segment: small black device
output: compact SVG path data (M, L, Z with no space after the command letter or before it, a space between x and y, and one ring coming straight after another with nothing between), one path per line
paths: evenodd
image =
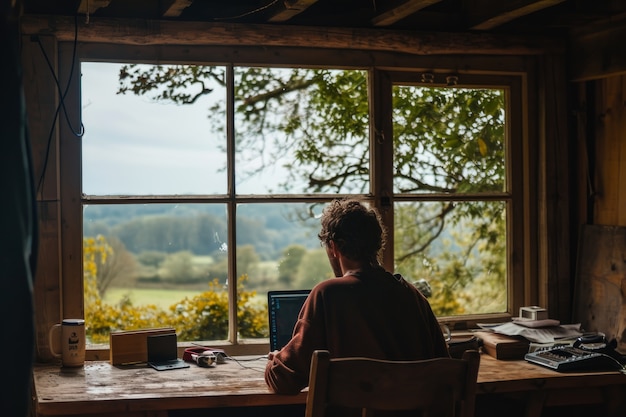
M597 351L587 350L571 346L560 346L540 350L525 354L526 361L562 372L620 370L624 368L619 361L608 355Z
M311 290L275 290L268 292L268 314L270 342L270 351L279 350L288 343L293 334L294 327L301 309Z
M186 368L190 368L190 365L177 357L177 337L175 333L167 333L165 334L152 335L147 337L147 347L148 365L159 371Z

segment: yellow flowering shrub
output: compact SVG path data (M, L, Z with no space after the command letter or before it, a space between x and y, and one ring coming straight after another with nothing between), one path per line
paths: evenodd
M99 236L95 238L84 238L84 251L85 320L87 336L91 343L109 343L109 333L115 331L162 327L171 327L175 329L180 341L213 340L225 340L228 336L228 293L225 287L220 286L216 278L209 283L209 290L193 297L184 299L164 310L155 305L134 306L130 300L126 299L115 305L104 304L98 292L96 279L97 265L96 260L98 256L102 262L106 261L106 256L112 252L104 237ZM255 304L256 291L245 291L243 283L248 279L244 274L238 281L238 309L237 313L238 327L241 337L267 337L267 306L263 304Z

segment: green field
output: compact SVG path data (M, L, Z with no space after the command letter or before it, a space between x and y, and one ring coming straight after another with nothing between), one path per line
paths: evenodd
M103 299L104 304L114 305L118 304L127 295L134 306L139 306L153 304L164 310L168 309L172 305L182 300L186 297L191 298L204 291L181 290L171 289L137 288L122 288L114 287L108 289ZM265 293L260 293L250 301L261 305L266 302Z
M165 310L170 306L182 300L186 297L190 298L197 294L199 294L203 291L178 290L172 289L120 288L114 287L107 290L103 299L106 304L114 305L118 303L127 295L134 306L153 304Z

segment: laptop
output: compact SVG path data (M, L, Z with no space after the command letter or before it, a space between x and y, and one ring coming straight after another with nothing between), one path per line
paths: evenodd
M268 293L269 336L270 352L279 350L287 344L292 337L295 324L303 304L311 290L275 290Z
M152 335L147 337L147 347L148 365L159 371L185 368L189 368L190 365L177 357L177 337L175 333L165 333L167 334Z

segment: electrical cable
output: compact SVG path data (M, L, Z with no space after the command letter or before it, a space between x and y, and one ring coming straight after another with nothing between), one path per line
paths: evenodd
M37 42L55 82L59 96L59 103L56 109L54 117L49 131L42 171L37 186L37 192L41 192L47 168L54 130L60 112L63 108L63 114L68 125L73 134L77 137L83 137L85 130L81 120L79 131L75 130L71 123L65 103L65 99L69 91L74 73L77 52L78 20L77 13L74 17L74 35L72 56L72 60L69 77L65 91L62 90L60 83L54 71L54 69L39 37L35 37Z

